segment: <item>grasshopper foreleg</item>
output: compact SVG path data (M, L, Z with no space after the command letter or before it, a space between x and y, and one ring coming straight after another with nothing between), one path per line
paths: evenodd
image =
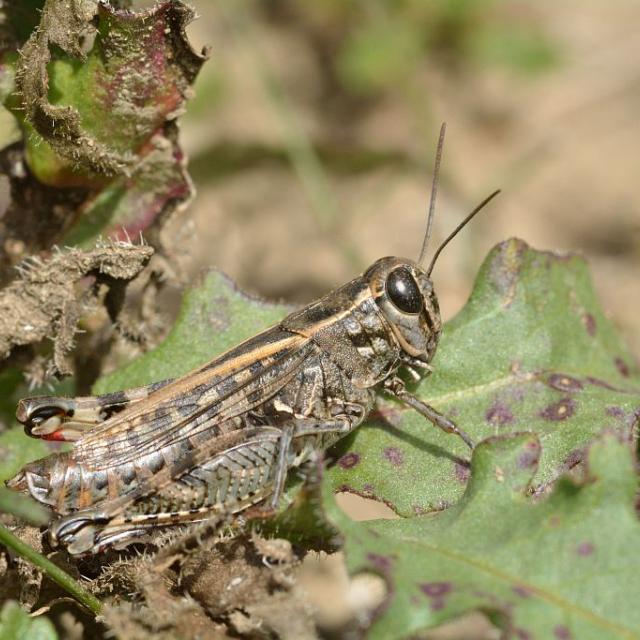
M389 393L417 411L426 418L433 424L445 432L457 435L473 450L474 446L474 442L468 434L461 429L452 421L429 405L425 403L406 391L403 381L399 378L390 378L385 381L385 388Z

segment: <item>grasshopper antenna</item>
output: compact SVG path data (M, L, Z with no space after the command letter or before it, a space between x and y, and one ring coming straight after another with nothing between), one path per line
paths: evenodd
M435 163L433 177L430 200L428 214L427 227L423 241L418 261L418 264L422 264L426 256L428 245L430 239L435 211L435 207L441 162L447 123L443 122L441 126L436 153Z
M498 189L487 197L467 215L463 221L457 226L441 244L436 251L427 270L427 276L430 276L436 261L442 251L451 240L457 235L460 230L464 228L469 221L477 214L495 197L502 191Z

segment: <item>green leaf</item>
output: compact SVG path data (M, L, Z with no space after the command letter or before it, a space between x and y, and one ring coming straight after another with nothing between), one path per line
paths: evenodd
M405 637L477 609L488 612L513 638L640 639L640 612L635 602L640 586L640 559L633 551L640 542L640 526L633 505L637 482L630 447L612 434L603 435L589 450L587 479L581 486L562 478L549 498L537 504L526 498L540 452L540 441L532 433L487 439L474 450L468 487L459 502L442 513L397 520L354 522L337 508L329 484L324 489L330 515L344 535L347 564L351 573L367 571L381 575L388 585L388 595L367 635L368 639Z
M30 497L20 494L0 486L0 513L8 513L13 515L34 525L43 525L49 523L50 515L45 508Z
M34 618L30 617L28 613L22 609L18 603L13 601L7 601L0 612L0 640L14 640L18 639L31 640L57 640L58 636L52 623L44 617L38 617Z
M16 474L22 466L31 460L42 457L49 453L49 449L43 441L25 437L22 428L14 428L0 434L0 483ZM44 524L48 522L49 518L47 511L42 506L29 497L10 491L0 484L0 513L9 513L35 524Z
M0 434L0 481L10 478L18 472L27 462L44 456L49 453L49 449L44 441L32 438L26 437L22 428L12 428Z
M478 442L488 436L528 430L538 433L544 446L533 484L542 486L582 460L584 449L604 429L613 429L629 436L640 415L640 377L632 360L596 300L586 263L582 258L535 251L519 240L508 240L492 250L480 270L471 297L460 313L445 326L439 349L433 363L436 371L415 389L416 395L453 419ZM416 412L388 402L368 423L340 442L334 453L339 459L328 475L333 487L382 500L402 516L442 509L461 496L468 477L468 449L461 441L434 428Z
M6 103L22 127L27 168L39 183L61 189L73 187L81 191L75 195L72 211L62 226L61 233L78 224L64 239L66 244L90 244L103 232L135 237L159 216L167 214L192 197L192 186L184 165L184 156L178 144L176 121L192 91L191 86L205 58L191 49L184 29L193 16L192 10L178 0L161 2L154 7L136 12L119 9L113 4L82 0L72 3L47 0L41 12L40 24L24 46L15 62L15 90Z

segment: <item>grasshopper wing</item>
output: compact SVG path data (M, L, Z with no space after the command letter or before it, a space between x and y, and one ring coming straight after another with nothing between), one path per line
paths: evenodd
M250 339L194 371L170 383L89 431L76 442L71 456L78 464L97 470L125 464L165 447L182 443L187 439L192 444L221 435L224 429L229 429L229 421L254 409L267 401L296 376L313 346L308 338L274 327Z

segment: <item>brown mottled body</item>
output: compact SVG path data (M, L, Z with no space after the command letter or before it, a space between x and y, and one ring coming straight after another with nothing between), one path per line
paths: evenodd
M158 527L206 519L212 515L229 516L261 502L273 510L281 497L288 469L299 466L362 423L373 406L376 391L383 390L413 408L445 432L457 434L472 448L471 439L447 418L406 391L397 371L402 367L416 379L429 373L441 331L440 314L430 275L438 255L459 230L499 192L493 193L469 214L437 249L428 267L423 266L434 214L437 176L444 140L445 125L441 127L427 229L418 262L394 257L379 259L361 276L289 316L276 325L181 378L96 397L76 398L39 397L25 399L18 404L17 416L29 436L76 442L70 453L55 454L26 465L7 485L50 506L57 516L49 529L53 544L63 543L71 554L95 553L110 546L124 546Z
M280 323L182 378L157 384L150 388L79 399L37 398L20 402L18 415L32 435L70 433L70 422L80 436L71 452L53 455L26 466L10 483L13 488L26 490L63 517L52 525L52 539L68 543L71 552L83 552L106 545L87 539L86 531L99 538L100 528L137 531L150 526L201 519L214 510L225 512L263 500L273 489L277 470L278 448L283 425L296 423L286 458L287 467L299 465L365 419L374 401L373 385L386 376L401 354L396 340L389 340L388 330L371 297L367 284L360 277L321 301L287 317ZM35 427L28 418L44 408L45 420ZM329 340L341 346L331 354L326 348ZM82 427L92 422L102 422L83 432ZM52 408L65 411L52 416Z
M18 416L31 436L76 441L72 451L50 456L27 465L8 485L27 492L61 516L51 524L52 542L65 544L71 553L97 552L107 547L127 544L156 527L201 520L217 512L226 516L268 499L276 507L288 469L300 465L360 424L373 407L376 391L382 388L414 407L440 427L470 440L445 418L407 393L396 372L402 365L415 375L429 370L442 326L430 278L417 263L396 258L384 258L375 263L366 273L185 376L146 387L93 398L33 398L20 402Z

